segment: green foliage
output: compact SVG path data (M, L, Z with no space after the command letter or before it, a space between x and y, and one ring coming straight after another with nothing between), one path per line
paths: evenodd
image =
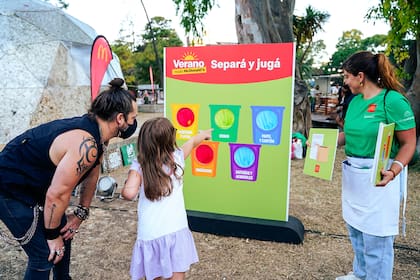
M325 44L323 40L318 40L320 41L314 41L308 50L309 50L306 55L303 61L298 65L301 76L302 79L305 80L309 79L315 74L314 71L313 65L317 63L317 60L319 56L326 48ZM302 56L301 51L302 50L297 50L296 58L300 58ZM301 49L306 49L306 48L304 43L304 47Z
M120 61L121 68L127 85L135 84L136 79L135 76L135 65L136 55L132 53L129 44L120 41L115 44L112 45L112 49L113 51L118 57Z
M146 44L153 42L153 38L160 39L158 40L162 45L177 46L182 46L182 42L176 33L174 29L171 28L171 20L168 20L162 17L152 17L151 22L146 25L146 32L142 36L143 42Z
M134 46L133 47L131 42L126 42L125 37L118 40L112 46L113 51L117 54L120 59L121 67L126 81L128 85L149 84L150 82L149 67L152 67L154 84L163 85L161 69L163 69L163 51L165 47L178 46L184 45L174 29L170 27L171 21L161 17L153 17L145 27L145 31L141 36L141 44ZM154 43L156 47L156 53L155 50Z
M361 46L362 44L362 49L367 50L369 50L375 52L385 52L387 44L387 35L383 34L376 34L376 35L363 39L362 38Z
M336 46L337 50L341 50L348 49L358 50L360 47L363 33L361 31L354 29L353 29L349 31L344 31L342 36L339 40Z
M322 25L328 20L330 16L327 12L323 12L315 10L312 6L308 6L305 11L307 13L303 16L293 16L293 32L296 39L296 43L298 47L307 42L311 42L316 33L322 30Z
M187 34L192 33L193 37L201 38L204 32L203 19L213 7L215 3L215 0L172 0L176 5L176 9L177 15L181 15L181 24L184 28Z
M344 31L342 36L339 40L336 46L336 52L334 52L329 62L325 67L326 71L323 73L326 74L337 73L339 69L341 69L343 63L349 56L358 51L365 50L376 51L374 52L383 51L386 47L386 35L374 35L374 36L362 39L363 34L361 31L354 29L348 31Z
M158 63L162 63L162 59L158 62L156 59L155 53L152 44L148 44L144 46L144 50L138 53L139 55L138 60L136 60L135 69L136 67L135 77L138 84L149 84L150 82L149 67L151 67L153 72L154 84L162 85L160 74L160 68ZM161 59L163 54L159 51Z
M336 52L334 52L330 60L328 67L330 69L335 69L335 73L339 69L340 69L343 62L352 54L362 49L362 32L353 28L352 30L348 31L344 31L341 38L340 37L336 46Z
M163 85L162 77L163 61L163 52L165 47L178 46L182 46L183 44L181 40L176 33L175 30L170 28L171 21L161 17L153 17L150 22L146 26L146 32L142 35L143 43L136 48L143 51L139 52L140 58L136 63L136 80L140 83L150 83L149 67L151 66L153 72L154 84Z
M404 41L408 39L413 39L420 40L420 28L419 24L420 14L420 0L382 0L378 6L370 8L367 15L367 18L374 19L384 19L390 23L391 29L388 35L387 42L388 42L387 53L388 55L393 54L397 62L400 63L407 59L409 55L408 50Z
M296 61L299 72L301 77L305 77L310 76L314 55L313 51L319 51L323 47L325 50L325 44L319 44L315 46L314 45L313 39L316 33L322 30L322 25L327 21L330 16L328 13L315 10L315 9L310 6L306 7L306 14L303 16L293 16L293 32L296 39Z

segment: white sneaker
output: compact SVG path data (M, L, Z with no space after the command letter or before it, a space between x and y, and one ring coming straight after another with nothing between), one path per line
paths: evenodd
M361 279L357 277L352 273L354 272L350 272L349 274L342 276L337 277L335 280L361 280Z

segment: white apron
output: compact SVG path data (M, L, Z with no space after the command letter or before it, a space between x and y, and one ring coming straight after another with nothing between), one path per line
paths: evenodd
M406 186L406 168L393 180L383 187L374 186L370 181L372 169L372 159L357 158L349 157L342 163L342 211L345 222L362 232L377 236L388 236L397 235L399 227L400 189L405 196L405 188L401 189L401 185Z

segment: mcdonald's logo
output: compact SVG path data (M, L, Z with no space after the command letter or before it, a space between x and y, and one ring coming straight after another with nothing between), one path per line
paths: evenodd
M97 59L105 61L106 61L110 60L108 58L108 51L110 50L102 45L99 45L97 55Z
M108 66L113 57L111 48L108 42L104 36L99 35L95 39L92 46L91 53L90 65L91 83L91 99L94 100L98 94L100 89L101 83Z

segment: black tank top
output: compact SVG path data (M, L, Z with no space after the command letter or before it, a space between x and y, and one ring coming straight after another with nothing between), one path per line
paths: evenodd
M100 143L100 136L99 127L95 119L87 115L77 117L52 121L26 131L9 142L0 153L0 191L8 194L17 199L30 205L33 205L37 203L44 204L46 193L51 183L56 167L49 157L49 151L52 144L56 137L65 132L76 129L81 129L87 131L93 136L97 143ZM80 182L86 178L93 168L98 164L103 151L102 145L98 144L98 155L95 163L89 171L81 178Z

